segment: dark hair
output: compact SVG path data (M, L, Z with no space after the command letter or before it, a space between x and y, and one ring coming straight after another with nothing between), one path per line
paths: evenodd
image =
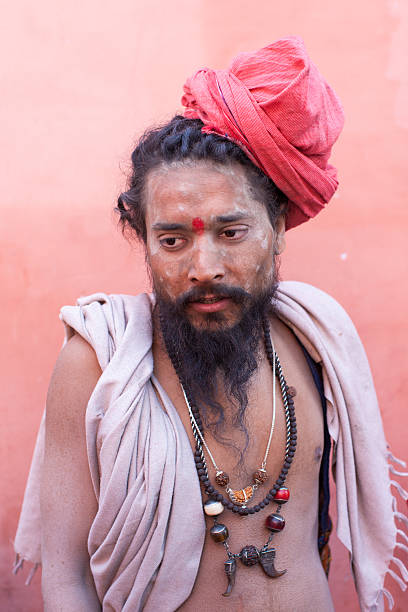
M131 156L132 171L128 181L128 189L119 196L116 210L120 215L120 223L123 229L130 228L135 232L138 238L146 242L146 232L144 202L144 191L147 175L153 169L165 164L189 160L208 161L225 166L236 162L245 168L248 181L256 199L265 204L273 228L278 217L286 212L287 199L270 178L265 175L247 156L241 148L230 140L216 134L202 133L203 122L198 119L189 119L176 115L171 121L162 126L146 131L139 141Z

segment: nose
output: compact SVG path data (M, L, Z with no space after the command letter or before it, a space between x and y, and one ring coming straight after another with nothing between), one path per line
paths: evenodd
M222 280L224 278L225 272L221 254L218 251L209 241L200 240L200 244L195 246L191 258L189 269L188 278L194 285Z

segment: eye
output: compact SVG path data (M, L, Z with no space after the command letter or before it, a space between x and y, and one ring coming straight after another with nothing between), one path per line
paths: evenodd
M228 228L224 229L221 233L220 235L227 239L229 241L238 241L246 236L248 232L248 228L247 227L239 226L241 227Z
M160 245L164 248L168 250L176 250L182 247L185 241L185 239L180 237L174 236L167 236L159 238Z

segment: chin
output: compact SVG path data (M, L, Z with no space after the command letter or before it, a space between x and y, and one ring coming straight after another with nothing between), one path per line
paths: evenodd
M191 325L198 331L208 331L213 332L230 330L240 321L240 317L229 315L223 312L215 312L197 315L199 314L195 313L187 316Z

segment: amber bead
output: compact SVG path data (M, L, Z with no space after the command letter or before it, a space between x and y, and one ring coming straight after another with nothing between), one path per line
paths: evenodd
M229 477L227 473L222 471L218 472L217 471L215 478L216 483L220 486L226 486L229 482Z
M285 525L285 520L281 515L277 513L272 513L274 514L269 515L266 520L265 523L267 528L274 532L278 532L282 531Z
M262 484L268 480L269 476L266 471L266 470L259 468L261 469L256 470L253 475L253 479L256 484Z
M223 542L227 539L229 534L226 526L222 524L216 524L211 528L210 533L211 536L215 542Z

